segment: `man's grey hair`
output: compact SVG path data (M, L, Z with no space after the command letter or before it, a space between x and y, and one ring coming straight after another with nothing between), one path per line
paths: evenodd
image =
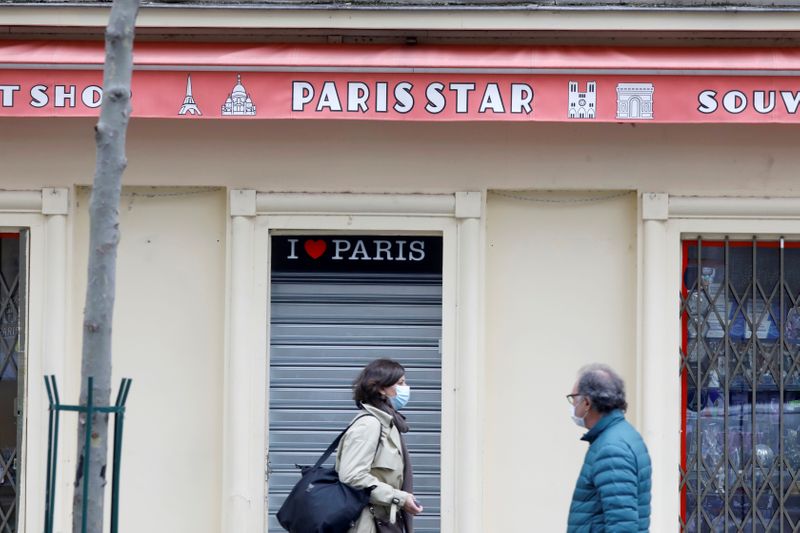
M601 414L605 414L617 409L625 411L627 406L624 381L615 371L605 364L589 364L579 370L577 392L584 397L589 398L594 409Z

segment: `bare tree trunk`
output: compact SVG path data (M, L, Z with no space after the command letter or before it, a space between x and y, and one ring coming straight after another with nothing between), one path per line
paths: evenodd
M84 317L80 404L86 405L88 395L87 378L94 377L94 403L99 406L109 406L111 389L111 340L116 268L117 245L119 241L118 211L120 199L122 175L126 167L125 140L131 107L130 103L134 30L140 0L114 0L106 33L105 59L101 113L95 131L97 149L95 174L90 206L90 240L87 289ZM85 414L80 417L78 432L78 463L73 504L73 533L82 533L83 507L86 502L86 533L102 533L104 498L108 440L108 414L96 414L92 420L91 449L88 480L84 478L83 436L87 421ZM88 485L88 497L85 503L83 496L84 484Z

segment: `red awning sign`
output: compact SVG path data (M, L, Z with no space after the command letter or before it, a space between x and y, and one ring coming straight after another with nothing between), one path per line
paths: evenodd
M508 48L297 46L176 45L145 43L137 48L132 86L133 117L197 120L212 119L327 119L356 120L702 123L706 122L797 123L800 104L800 50L627 50L571 48ZM0 45L0 117L71 116L97 116L102 95L102 46L94 43L11 43Z

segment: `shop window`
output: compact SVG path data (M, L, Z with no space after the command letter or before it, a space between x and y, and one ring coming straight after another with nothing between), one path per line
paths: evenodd
M21 399L24 393L24 356L22 333L24 328L25 276L20 275L24 270L24 258L25 234L13 233L0 233L0 531L7 533L17 532L19 499L21 492L19 470L20 445L22 434Z
M800 242L764 239L740 240L704 240L700 238L683 242L683 275L681 295L682 346L681 353L682 421L680 480L681 501L680 532L788 532L800 530Z

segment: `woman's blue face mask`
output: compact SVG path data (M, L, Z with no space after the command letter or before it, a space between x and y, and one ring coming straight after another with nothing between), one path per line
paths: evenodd
M396 385L395 388L396 392L396 396L390 397L392 404L396 410L400 410L405 407L410 399L411 390L410 386L404 385Z

